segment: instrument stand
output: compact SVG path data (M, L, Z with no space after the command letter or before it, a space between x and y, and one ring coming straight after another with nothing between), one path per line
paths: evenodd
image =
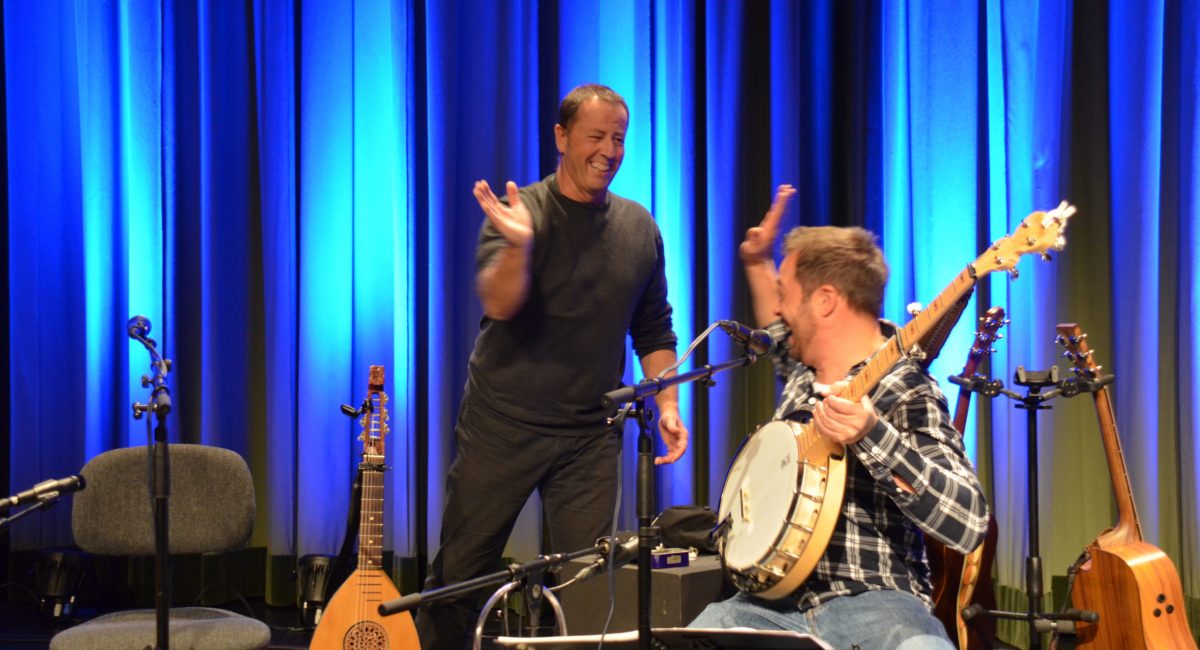
M969 378L954 375L949 381L989 399L1001 394L1017 402L1016 408L1027 410L1027 435L1029 554L1026 558L1025 574L1028 605L1026 612L1013 612L985 609L975 603L963 609L962 616L965 621L981 615L1013 620L1026 620L1029 625L1029 649L1041 650L1041 633L1058 633L1060 641L1058 649L1074 648L1075 622L1080 621L1094 622L1098 620L1098 613L1084 610L1068 609L1058 613L1041 611L1043 599L1043 575L1039 544L1037 435L1037 411L1051 409L1047 403L1056 397L1072 397L1082 392L1093 392L1112 381L1111 375L1093 382L1076 379L1059 380L1058 366L1053 366L1047 371L1029 371L1018 365L1013 382L1028 389L1024 396L1004 388L1001 380L990 380L977 376ZM1054 387L1047 391L1041 389Z
M169 650L169 610L171 599L171 584L168 529L169 519L170 475L168 434L166 420L172 408L170 391L166 383L166 374L171 370L171 361L162 357L157 351L155 341L147 336L150 330L150 322L139 316L129 321L128 332L130 337L140 342L150 352L152 376L144 375L141 380L142 386L151 390L147 403L133 403L133 417L140 420L146 413L154 413L153 443L150 447L151 429L150 418L147 418L148 458L151 494L153 505L153 522L155 538L156 614L156 650Z

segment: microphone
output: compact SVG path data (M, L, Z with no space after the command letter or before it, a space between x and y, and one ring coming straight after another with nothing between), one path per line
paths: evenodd
M141 338L145 338L151 330L152 326L148 318L140 315L136 315L127 322L127 331L129 336L136 339Z
M572 582L578 582L588 579L597 573L605 570L608 566L609 556L616 538L606 537L597 541L597 551L601 556L591 564L580 571L572 578ZM616 546L612 567L614 568L622 566L637 558L639 546L639 539L636 535Z
M33 500L44 501L81 490L85 487L87 481L81 476L73 475L60 479L53 479L42 482L29 489L0 501L0 509L7 509Z
M783 323L773 324L769 329L753 329L736 321L722 320L717 324L735 340L742 344L749 352L759 356L770 354L783 344L790 332Z

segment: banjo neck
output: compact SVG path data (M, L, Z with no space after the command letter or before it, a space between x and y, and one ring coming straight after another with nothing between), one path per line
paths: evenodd
M923 310L919 312L908 324L899 328L867 361L864 366L837 395L856 402L865 397L902 358L910 357L920 360L926 355L918 342L922 340L937 327L958 301L975 286L977 274L972 264L957 275L951 283Z

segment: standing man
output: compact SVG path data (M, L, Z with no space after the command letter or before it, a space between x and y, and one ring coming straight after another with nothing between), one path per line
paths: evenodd
M608 87L591 84L575 88L563 99L554 131L559 160L555 174L523 189L508 181L505 200L498 199L485 181L476 182L473 193L486 216L476 256L477 288L485 314L469 365L468 380L456 427L457 454L449 471L439 550L432 563L426 588L440 587L500 570L500 556L517 517L534 489L542 496L553 552L585 549L609 531L616 503L620 434L608 431L601 395L618 387L625 369L625 336L630 336L646 376L656 376L676 362L661 235L651 214L642 206L607 191L622 161L629 114L624 99ZM452 603L422 607L416 621L423 648L461 649L471 637L482 598L468 598ZM668 452L655 463L674 463L687 449L688 432L679 417L677 393L673 387L657 396L658 427Z
M966 554L983 541L988 523L987 504L937 382L909 357L898 362L860 403L832 396L894 332L894 326L879 319L889 269L873 235L862 228L799 227L787 234L784 260L777 273L772 253L780 218L794 189L782 185L761 225L750 229L739 250L750 285L756 318L761 326L780 318L792 330L786 351L776 358L776 367L786 384L774 418L812 421L816 432L846 446L849 459L844 500L833 536L812 574L792 596L769 602L744 593L708 606L691 625L704 628L744 627L809 633L839 648L954 648L939 621L931 613L931 587L923 540L927 534Z

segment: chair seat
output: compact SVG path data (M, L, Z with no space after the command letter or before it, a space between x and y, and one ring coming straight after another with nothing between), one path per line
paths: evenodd
M186 607L170 609L169 640L171 648L198 650L252 650L266 647L270 641L270 629L260 621L221 609L198 607ZM156 639L156 610L144 609L117 612L105 615L61 632L53 637L50 644L50 650L130 650L154 647Z

